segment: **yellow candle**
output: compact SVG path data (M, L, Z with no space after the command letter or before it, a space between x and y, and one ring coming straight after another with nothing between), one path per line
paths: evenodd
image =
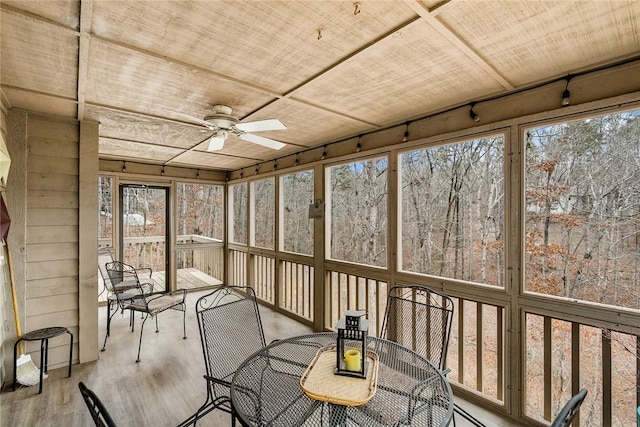
M361 369L361 354L359 350L354 349L350 349L345 352L345 366L348 371L359 372Z

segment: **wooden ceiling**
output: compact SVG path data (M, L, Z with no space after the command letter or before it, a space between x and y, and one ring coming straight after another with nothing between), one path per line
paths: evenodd
M218 170L235 170L479 100L637 56L640 52L640 1L467 0L250 1L163 1L65 0L21 1L1 0L1 86L5 102L14 107L100 122L100 158ZM258 134L287 143L285 149L272 150L231 137L220 152L206 152L210 131L184 115L204 118L216 103L228 105L242 122L278 117L289 129Z

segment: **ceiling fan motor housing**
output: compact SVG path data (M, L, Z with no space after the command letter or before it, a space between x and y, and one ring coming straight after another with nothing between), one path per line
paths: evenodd
M216 113L207 116L203 119L207 122L219 128L225 129L229 129L237 123L238 119L232 116L225 114Z
M203 120L207 122L218 128L225 129L229 129L236 124L239 120L231 115L233 109L227 105L213 105L213 114L206 116Z

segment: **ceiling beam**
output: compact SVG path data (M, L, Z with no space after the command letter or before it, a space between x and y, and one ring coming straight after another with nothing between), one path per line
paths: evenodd
M36 14L20 9L18 9L3 2L0 2L0 9L4 12L12 13L15 15L19 15L33 20L49 24L67 30L69 30L78 35L78 31L74 28L60 23Z
M167 166L173 164L171 163L179 162L181 158L182 158L189 153L195 150L196 147L206 141L211 137L209 135L208 137L200 141L189 149L182 152L171 158L163 163L163 166ZM257 158L234 155L227 154L220 152L215 152L216 155L219 156L237 159L249 160L259 162L264 159Z
M48 98L65 101L75 104L77 103L77 99L54 94L16 86L4 84L2 84L1 87L4 88L41 96Z
M80 122L84 119L85 103L85 95L88 75L89 50L93 8L93 0L81 0L80 5L80 29L79 40L78 63L77 94L77 99L78 103L77 110L77 117Z
M172 64L178 65L200 73L215 77L219 79L251 89L273 97L281 98L283 96L267 88L250 83L244 80L237 79L221 73L216 72L210 69L201 67L193 64L152 52L129 44L116 41L115 40L93 34L93 39L128 50Z
M88 101L89 102L85 102L85 106L93 107L130 115L133 115L146 118L163 121L175 124L178 124L195 128L203 129L203 125L195 124L194 123L152 114L139 112L121 107L117 107Z
M1 98L0 102L0 106L3 108L11 109L12 107L10 100L8 98L2 89L1 85L0 87L0 98Z
M442 12L444 7L451 2L444 2L437 5L430 10L421 0L403 0L407 6L415 12L426 22L430 25L447 40L475 63L500 84L505 90L512 90L516 87L511 83L482 57L460 36L452 30L437 17Z

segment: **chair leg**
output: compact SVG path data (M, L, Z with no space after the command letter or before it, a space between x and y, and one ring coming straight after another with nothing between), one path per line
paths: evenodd
M468 412L462 408L458 405L454 403L454 427L455 425L455 413L457 413L467 420L476 427L487 427L479 421L479 420L474 417Z
M183 313L183 339L185 339L187 338L186 333L186 305L183 305L182 309Z
M144 325L149 316L148 315L144 317L144 318L141 326L139 344L138 353L136 361L136 363L140 362L140 358L141 344L143 333Z
M106 344L107 340L110 335L110 325L112 317L118 312L117 306L113 313L111 313L111 304L112 303L108 302L107 307L107 331L103 345L103 349L102 347L101 351L105 351L106 349Z
M184 421L180 423L178 427L184 427L192 425L196 425L197 420L208 414L210 412L215 409L215 406L209 391L207 394L207 398L204 404L192 415Z
M110 335L110 325L111 315L110 317L111 311L111 300L107 300L107 311L106 315L107 319L107 335Z
M232 404L231 407L231 426L234 427L236 426L236 413L235 409Z

